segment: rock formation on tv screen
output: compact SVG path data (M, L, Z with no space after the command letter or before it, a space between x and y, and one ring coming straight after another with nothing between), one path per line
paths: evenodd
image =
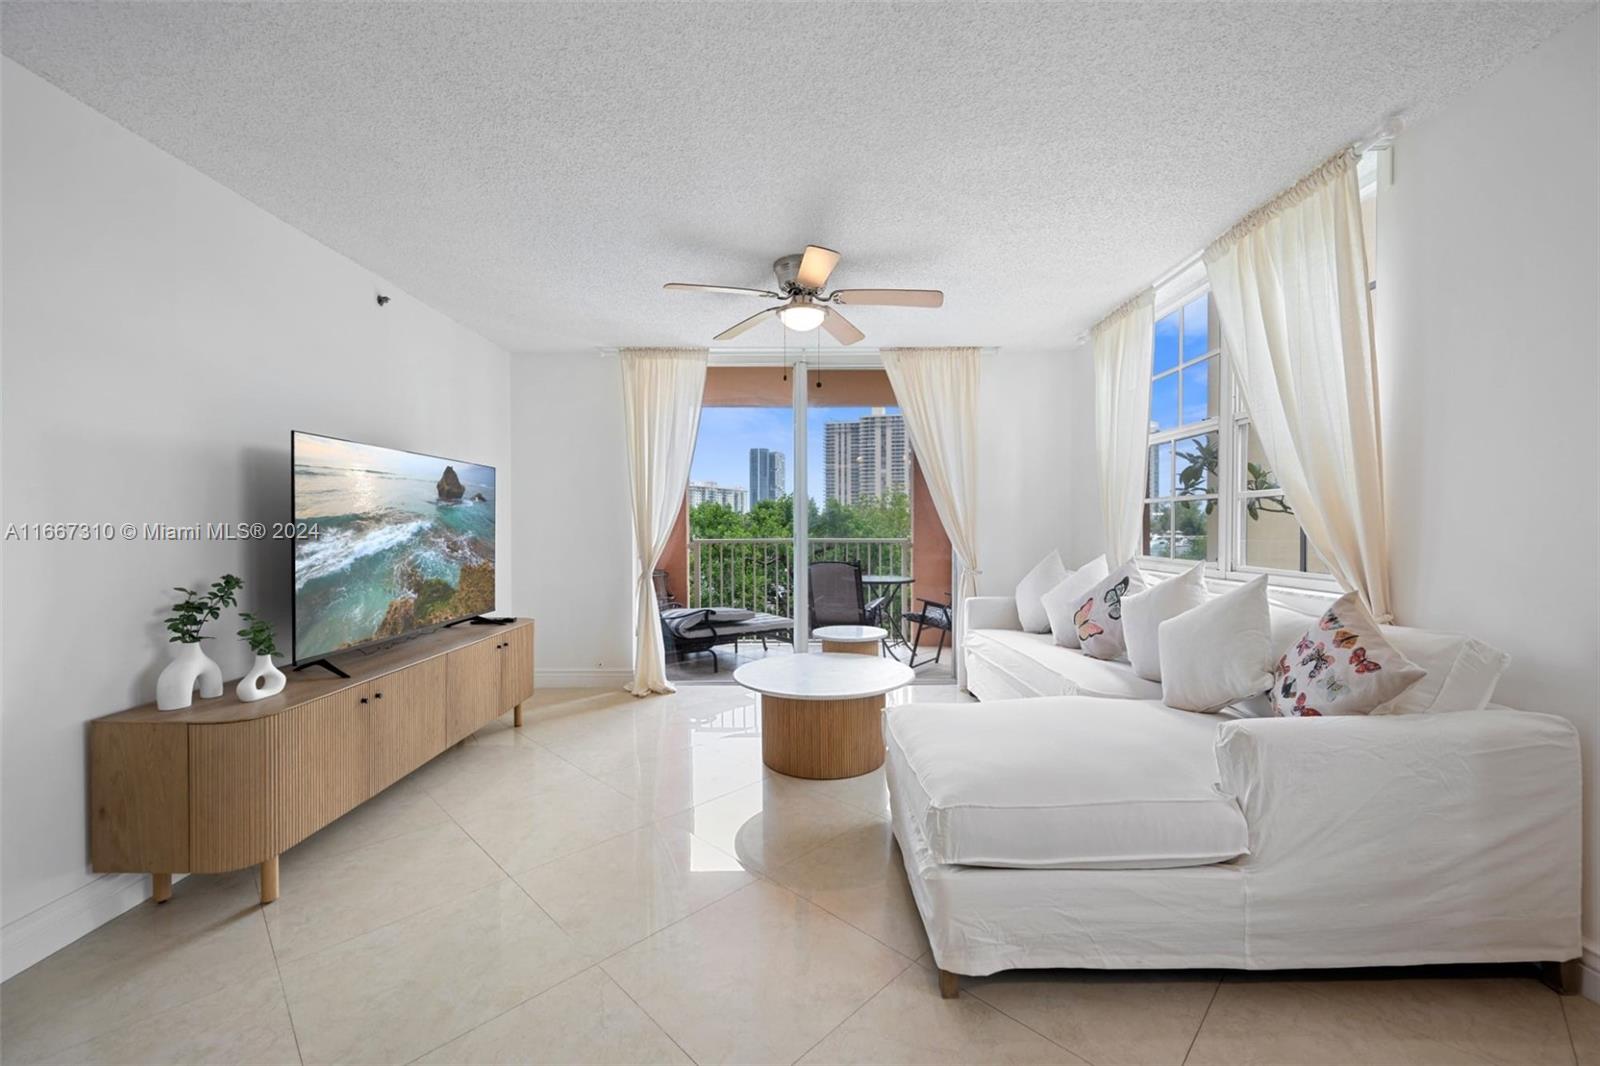
M453 466L447 465L437 484L438 497L443 500L459 500L464 497L465 489Z

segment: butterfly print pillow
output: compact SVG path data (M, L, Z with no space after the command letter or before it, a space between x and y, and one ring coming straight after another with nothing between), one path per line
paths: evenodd
M1366 714L1422 679L1426 673L1403 656L1389 642L1355 593L1342 596L1277 660L1270 695L1276 712L1282 716L1303 717Z
M1147 585L1136 565L1130 562L1118 568L1092 589L1076 612L1075 621L1081 648L1089 656L1104 659L1114 659L1124 656L1126 648L1122 625L1122 598L1146 589Z

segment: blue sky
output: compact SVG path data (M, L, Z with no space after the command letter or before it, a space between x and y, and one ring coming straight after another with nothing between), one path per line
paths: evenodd
M723 485L749 487L748 451L753 447L765 447L785 454L785 490L792 492L794 484L793 439L793 414L790 408L708 407L703 410L691 474L692 481L714 481ZM869 407L829 407L809 409L807 423L809 485L807 494L821 506L824 492L823 464L825 423L836 421L853 421L869 413ZM899 408L888 408L889 413L897 413Z

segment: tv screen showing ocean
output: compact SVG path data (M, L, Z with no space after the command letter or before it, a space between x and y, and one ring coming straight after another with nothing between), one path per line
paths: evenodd
M399 636L459 618L492 611L495 605L495 469L490 467L298 432L293 435L294 517L298 527L315 529L315 535L296 539L294 555L295 614L294 651L296 662L316 658L343 648Z

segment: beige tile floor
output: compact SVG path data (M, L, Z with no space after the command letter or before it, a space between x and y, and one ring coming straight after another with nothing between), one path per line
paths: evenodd
M847 781L806 782L769 774L760 762L760 713L750 693L722 684L645 700L597 691L541 692L522 730L497 722L283 857L281 900L259 908L253 873L184 879L167 906L143 905L0 986L0 1056L5 1062L922 1063L1559 1063L1600 1066L1600 1004L1556 995L1509 970L1252 975L1043 972L965 981L959 1000L942 1001L890 829L882 772ZM955 699L953 690L920 685L904 699Z

